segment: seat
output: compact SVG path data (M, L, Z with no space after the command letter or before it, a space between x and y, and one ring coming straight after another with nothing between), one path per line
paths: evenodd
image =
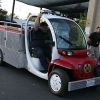
M30 30L28 30L28 34L29 44L29 50L31 57L39 58L35 55L34 51L34 48L32 46L32 35L34 32L34 28Z
M39 58L35 55L34 50L34 48L32 46L32 36L34 32L34 29L30 30L28 30L28 35L29 45L29 49L30 55L32 58L32 59L34 62L36 69L42 71L40 70L44 70L44 69L41 64Z
M32 30L28 31L29 44L29 50L31 57L39 58L35 55L34 51L34 49L32 45L33 40L32 42L32 36L34 33L34 27ZM52 40L52 36L50 30L50 28L47 32L48 36L49 36L50 40Z
M53 41L50 29L48 29L47 34L49 38L49 39Z

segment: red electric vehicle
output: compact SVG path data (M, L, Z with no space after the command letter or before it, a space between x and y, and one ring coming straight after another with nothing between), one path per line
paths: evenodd
M82 30L78 24L74 21L68 18L64 17L63 17L49 13L47 14L43 14L40 20L41 21L45 21L48 25L48 35L51 39L44 42L47 44L51 44L52 46L51 45L52 55L51 53L52 58L49 62L48 71L47 73L42 73L43 67L40 62L39 58L38 58L31 52L29 51L33 48L31 47L30 46L30 42L31 42L29 38L31 32L28 31L28 27L31 26L32 29L34 25L29 25L29 19L35 15L31 15L24 26L25 30L25 34L22 33L23 26L21 27L12 23L1 22L0 27L0 63L1 65L4 61L18 68L24 68L26 69L35 75L41 78L48 80L48 84L51 92L56 95L60 96L66 94L66 91L71 91L75 90L89 87L93 86L97 86L100 85L100 69L98 65L97 61L89 57L90 52L87 48L87 44L85 36Z

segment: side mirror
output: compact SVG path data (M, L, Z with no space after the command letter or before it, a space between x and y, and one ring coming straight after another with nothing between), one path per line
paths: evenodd
M52 44L50 45L55 46L55 42L51 40L47 40L44 42L48 45Z

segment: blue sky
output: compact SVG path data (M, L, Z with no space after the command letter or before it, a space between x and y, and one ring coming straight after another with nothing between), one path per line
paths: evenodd
M15 7L14 12L18 17L19 15L19 18L25 19L27 17L28 13L37 14L38 14L40 10L41 9L33 6L27 5L23 3L16 1L15 2ZM12 8L13 0L1 0L2 2L1 7L6 10L7 10L9 14L12 12Z

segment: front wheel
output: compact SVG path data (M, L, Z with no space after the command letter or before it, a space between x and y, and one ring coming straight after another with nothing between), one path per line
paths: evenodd
M94 74L96 77L100 77L100 67L98 66L99 67L95 67L94 70Z
M54 70L50 73L48 82L49 86L51 92L56 95L59 96L65 95L66 91L67 93L68 87L69 78L67 74L64 70L60 69L56 69Z
M100 67L98 66L99 67L95 67L94 70L94 76L96 77L100 77ZM98 86L94 86L93 88L97 88L100 87L100 85L96 85Z

